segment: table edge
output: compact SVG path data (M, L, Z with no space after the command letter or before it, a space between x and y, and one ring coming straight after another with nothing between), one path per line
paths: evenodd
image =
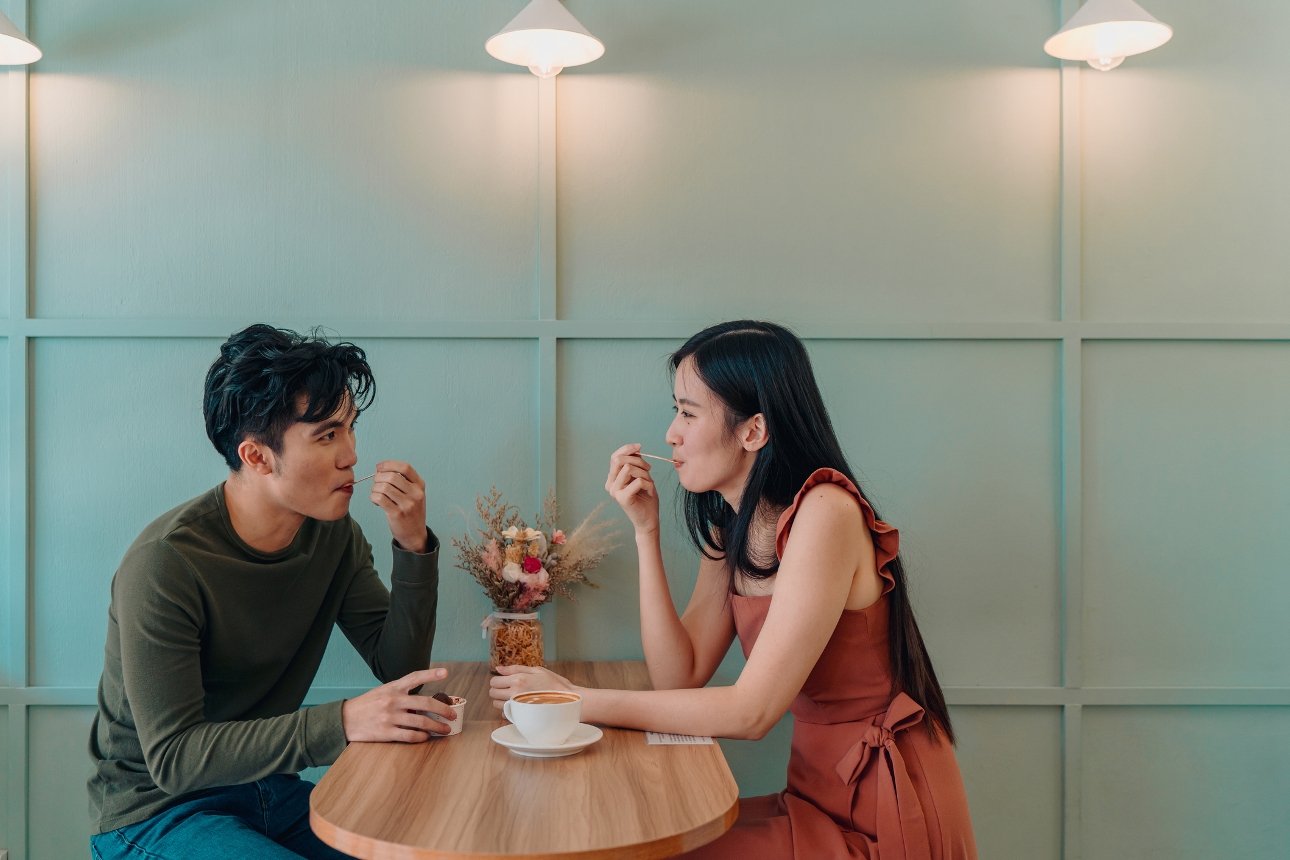
M663 860L708 844L726 833L738 819L740 798L736 798L730 808L720 817L690 830L646 842L581 851L569 852L510 854L493 854L446 852L389 842L351 832L330 823L315 810L311 796L310 809L310 826L317 837L329 846L363 860L476 860L480 858L506 858L510 860L613 860Z

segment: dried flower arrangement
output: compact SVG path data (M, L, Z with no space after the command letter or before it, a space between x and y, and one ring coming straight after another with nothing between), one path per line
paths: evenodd
M488 496L476 496L476 509L483 526L476 526L477 538L468 533L451 541L458 554L457 566L477 579L498 611L504 614L531 613L558 595L575 600L571 586L580 583L596 587L586 576L614 547L618 533L611 530L613 522L599 518L603 504L592 511L570 535L555 527L561 514L553 492L547 496L535 521L537 528L530 527L521 519L518 507L507 504L495 485ZM506 619L505 623L490 626L490 663L494 669L499 665L542 665L541 625L536 619Z

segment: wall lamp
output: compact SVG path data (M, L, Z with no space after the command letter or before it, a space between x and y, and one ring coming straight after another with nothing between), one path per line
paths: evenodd
M12 23L12 21L0 11L0 66L17 65L24 65L32 63L40 59L43 53Z
M1173 35L1172 29L1149 14L1133 0L1088 0L1044 46L1045 53L1064 60L1085 61L1096 70L1107 71L1120 65L1125 57L1149 51L1166 43Z
M485 48L490 55L502 61L528 67L539 78L553 77L561 72L563 68L592 62L604 54L604 45L589 33L583 25L557 0L533 0L499 32L486 41Z

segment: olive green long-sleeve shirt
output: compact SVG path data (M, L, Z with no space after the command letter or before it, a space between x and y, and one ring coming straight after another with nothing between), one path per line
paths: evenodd
M129 549L113 579L105 660L89 747L96 770L88 785L91 816L99 833L151 818L190 792L333 763L345 746L340 701L300 710L336 623L383 683L427 667L435 628L439 544L431 533L427 554L406 553L395 544L391 591L387 591L373 567L371 547L351 517L331 522L307 520L290 546L277 553L259 552L242 541L231 526L221 485L150 523Z

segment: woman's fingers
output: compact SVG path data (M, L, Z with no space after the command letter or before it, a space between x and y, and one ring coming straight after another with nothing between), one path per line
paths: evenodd
M625 463L614 477L610 491L612 495L619 495L623 493L633 479L651 480L648 471L635 466L630 463Z
M638 454L641 447L637 442L621 447L611 455L609 474L607 486L625 463L630 463L648 470L650 465Z

